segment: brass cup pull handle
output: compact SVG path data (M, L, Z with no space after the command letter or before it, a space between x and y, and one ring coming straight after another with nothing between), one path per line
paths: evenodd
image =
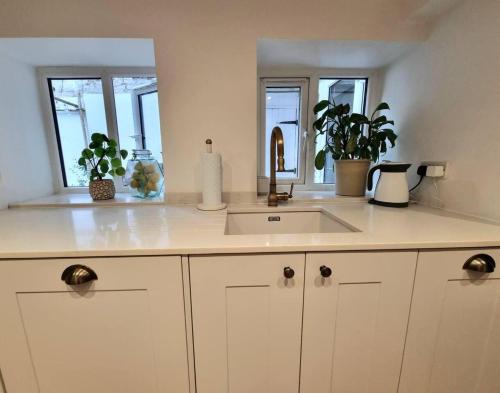
M495 271L496 265L495 261L490 255L484 254L479 254L474 256L473 256L467 260L463 266L463 269L466 270L483 273L491 273Z
M66 268L63 272L61 276L61 280L62 280L68 285L79 285L87 283L98 279L97 274L90 268L84 265L75 264L77 265L72 265Z

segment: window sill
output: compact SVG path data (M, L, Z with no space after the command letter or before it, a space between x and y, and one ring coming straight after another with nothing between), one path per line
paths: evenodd
M107 207L142 205L157 205L165 203L163 195L159 197L148 199L142 199L134 197L127 193L116 193L115 198L111 200L99 201L93 201L88 193L62 193L26 201L24 202L13 203L9 205L9 208L48 208L71 207Z

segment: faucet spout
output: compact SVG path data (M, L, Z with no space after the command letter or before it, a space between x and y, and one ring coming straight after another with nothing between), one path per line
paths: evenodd
M276 126L273 129L271 133L270 150L270 181L268 199L268 206L278 206L278 200L287 200L292 198L292 191L290 193L276 193L276 172L285 172L284 147L284 140L281 128ZM276 160L276 154L278 155ZM293 189L293 184L291 190Z

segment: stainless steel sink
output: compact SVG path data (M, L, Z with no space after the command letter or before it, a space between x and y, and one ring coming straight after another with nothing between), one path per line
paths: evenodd
M225 235L232 235L257 234L288 234L311 233L336 233L355 232L359 230L347 224L341 222L332 215L323 211L273 211L271 212L229 212L227 216Z

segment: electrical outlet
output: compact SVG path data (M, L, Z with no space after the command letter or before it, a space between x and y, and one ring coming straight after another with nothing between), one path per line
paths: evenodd
M421 164L418 168L417 173L421 176L436 178L445 178L447 163L442 161L426 161L421 163Z

